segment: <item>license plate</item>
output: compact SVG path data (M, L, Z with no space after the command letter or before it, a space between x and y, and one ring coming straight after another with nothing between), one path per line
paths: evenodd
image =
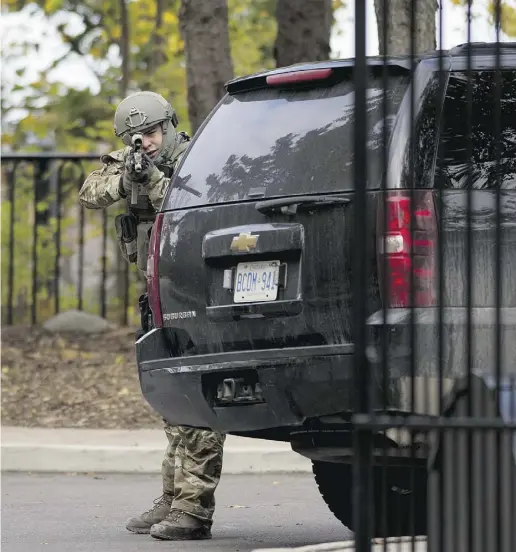
M279 269L280 265L280 261L264 261L262 262L257 262L239 263L237 266L234 287L234 303L240 303L273 301L277 298L278 290Z

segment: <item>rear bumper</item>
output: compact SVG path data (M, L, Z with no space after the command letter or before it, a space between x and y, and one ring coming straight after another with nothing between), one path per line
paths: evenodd
M272 428L299 427L305 419L336 412L352 407L353 345L343 345L291 348L215 354L173 358L169 354L163 330L155 329L139 339L136 345L138 368L142 392L151 406L171 424L207 427L224 432L255 431ZM221 405L216 399L216 388L221 382L230 377L245 377L260 383L262 399L259 403Z
M172 424L211 428L226 433L257 432L274 428L301 429L305 421L335 414L352 412L354 404L353 369L353 344L249 351L180 357L172 357L167 346L166 333L161 329L154 329L137 341L136 348L141 389L146 400L164 418ZM368 319L369 341L367 356L371 370L371 396L375 410L435 416L443 414L441 408L450 410L466 388L468 371L468 319L466 309L444 308L442 315L442 333L438 309L394 309L387 311L385 321L383 311L374 314ZM489 389L496 372L495 337L496 318L494 309L471 309L471 372L482 388ZM501 309L500 317L501 363L502 383L508 388L515 390L516 366L516 309ZM260 385L260 398L257 402L220 404L216 399L217 387L227 378L245 379Z

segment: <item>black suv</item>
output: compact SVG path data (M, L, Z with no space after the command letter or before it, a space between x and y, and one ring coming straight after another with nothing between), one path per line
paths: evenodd
M468 105L467 46L416 58L413 78L410 58L389 59L384 93L384 59L370 57L367 103L368 153L368 234L355 236L353 161L354 96L353 59L296 65L233 80L227 84L227 93L200 128L180 165L154 225L149 256L149 295L155 328L136 343L141 390L152 407L171 423L211 428L232 434L291 442L294 450L312 459L316 480L329 507L346 526L353 528L351 481L352 442L348 424L353 406L353 268L357 247L366 248L369 266L367 301L369 339L367 354L374 376L373 395L377 411L401 414L439 415L445 407L448 413L475 386L490 393L494 371L496 181L501 183L503 374L516 371L516 77L516 45L504 44L501 53L501 158L497 174L495 119L495 58L492 44L471 45L472 97ZM388 445L386 498L382 500L379 465L374 467L376 508L384 508L387 524L375 524L375 534L410 534L409 521L421 533L425 532L426 475L428 462L437 456L439 442L421 435L416 451L404 431L378 431L378 445ZM470 219L473 238L471 325L473 377L468 379L467 328L467 228ZM442 250L442 319L438 310L439 246ZM472 109L472 136L468 135L468 109ZM439 210L437 188L444 190ZM444 338L440 363L439 335ZM415 139L410 138L412 114ZM473 190L468 204L468 182Z

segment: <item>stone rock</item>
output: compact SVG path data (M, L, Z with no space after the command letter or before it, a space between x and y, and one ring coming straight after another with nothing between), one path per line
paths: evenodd
M44 323L43 328L52 332L77 332L96 333L116 329L116 325L101 317L83 311L75 310L68 310L53 317Z

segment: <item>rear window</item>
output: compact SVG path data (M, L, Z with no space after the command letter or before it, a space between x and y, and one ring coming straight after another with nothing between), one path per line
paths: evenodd
M354 96L352 80L347 80L328 87L290 91L268 88L226 97L190 149L163 204L167 209L181 208L251 199L255 192L266 198L347 190L353 190L353 144ZM372 189L381 187L382 163L383 90L381 78L371 79L368 94L368 164L369 170L367 187ZM390 77L386 95L389 133L409 82L409 76Z

